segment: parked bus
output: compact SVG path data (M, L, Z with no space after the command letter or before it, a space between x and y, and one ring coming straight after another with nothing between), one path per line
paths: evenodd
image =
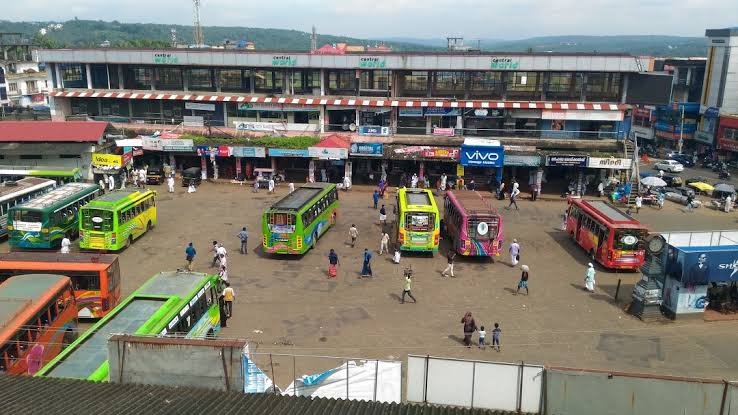
M79 243L81 249L89 249L111 251L117 251L130 245L133 240L138 238L157 224L155 192L151 190L125 189L111 192L99 197L83 206L80 212L79 231Z
M333 223L339 207L339 199L336 185L328 183L310 183L300 187L280 200L268 209L263 216L263 247L265 252L281 254L302 254L312 247L316 246L317 240Z
M0 284L0 374L34 374L42 367L61 352L64 346L74 341L77 328L75 300L69 278L61 275L37 274L13 276Z
M459 254L465 256L483 256L487 257L498 256L501 252L503 241L503 218L493 206L491 199L479 193L464 191L456 193L452 191L448 191L444 200L444 227L445 235L450 241L454 250Z
M566 233L588 253L591 259L598 262L607 268L620 269L637 269L645 262L645 239L648 233L648 229L638 221L607 202L601 201L573 200L569 200L566 225Z
M106 316L100 320L61 353L38 372L36 376L43 376L104 381L108 380L107 341L111 334L125 334L171 336L193 338L203 338L217 335L220 330L220 310L218 300L220 289L218 276L200 273L176 271L158 273L122 302Z
M8 226L10 248L34 249L43 248L47 249L58 248L65 235L72 236L78 232L78 210L101 193L98 184L78 183L68 183L32 200L11 208L8 217Z
M56 186L56 182L52 180L31 177L27 177L16 181L6 181L0 185L0 237L7 235L6 227L8 214L10 209L18 204L31 200L51 190Z
M397 225L397 242L401 250L430 252L434 254L438 252L440 233L440 216L432 193L429 189L400 188L397 193L396 200L398 216Z
M17 166L0 166L0 182L11 181L16 181L26 177L33 177L49 179L53 180L60 185L72 182L77 182L81 180L80 168L47 167Z
M57 252L12 252L5 254L0 254L0 282L12 276L30 273L59 274L71 277L79 318L94 319L101 318L117 305L120 299L120 271L118 255L81 253L61 254Z

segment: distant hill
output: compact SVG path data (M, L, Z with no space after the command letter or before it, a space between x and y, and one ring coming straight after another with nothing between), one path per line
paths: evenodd
M168 47L171 43L171 29L176 28L178 42L185 44L191 43L193 38L193 26L154 24L149 23L139 24L85 20L72 20L61 22L15 22L0 20L0 32L19 32L47 47L97 47L105 41L110 42L110 47ZM304 51L310 49L310 33L294 30L236 27L204 26L205 43L211 45L220 45L227 39L235 43L243 40L255 42L258 50L287 50ZM377 40L318 34L318 46L343 42L354 45L375 46L381 42ZM430 51L439 49L427 46L402 42L388 42L383 42L397 51ZM38 35L41 29L46 29L46 36Z

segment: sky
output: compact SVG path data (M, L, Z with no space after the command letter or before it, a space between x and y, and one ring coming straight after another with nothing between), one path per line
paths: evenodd
M704 36L706 28L738 27L738 0L279 0L273 1L235 0L201 0L201 19L204 26L238 26L289 29L309 31L314 24L320 33L365 38L407 37L422 38L443 38L447 36L461 36L468 38L517 39L538 36L567 35L651 35ZM3 0L1 19L17 21L61 21L75 18L140 23L191 24L193 20L192 0L33 0L15 1Z

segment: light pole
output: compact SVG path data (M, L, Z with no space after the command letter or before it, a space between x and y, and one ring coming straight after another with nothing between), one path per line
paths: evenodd
M685 112L685 106L683 105L681 106L680 121L680 132L678 144L678 153L682 154L683 140L684 118Z

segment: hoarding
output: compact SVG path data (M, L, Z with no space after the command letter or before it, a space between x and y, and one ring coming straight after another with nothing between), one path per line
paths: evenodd
M667 254L666 271L667 276L680 281L684 286L706 285L713 282L717 283L738 281L738 246L691 247L676 247L670 246Z

